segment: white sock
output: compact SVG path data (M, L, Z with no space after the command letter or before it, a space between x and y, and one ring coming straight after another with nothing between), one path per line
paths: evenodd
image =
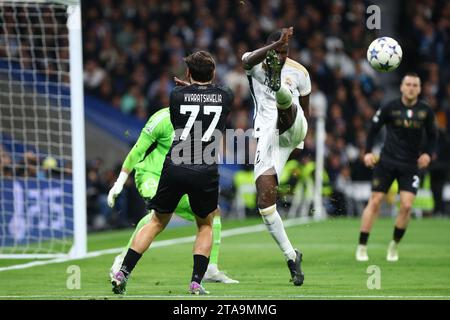
M281 218L275 207L275 212L268 214L262 214L262 217L267 228L270 233L279 246L285 256L286 260L295 260L296 256L294 249L289 240L285 231L283 223ZM262 210L270 209L271 207Z

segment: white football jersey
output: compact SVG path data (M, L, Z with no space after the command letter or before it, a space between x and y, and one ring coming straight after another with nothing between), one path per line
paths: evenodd
M273 130L277 117L277 109L276 105L275 92L270 89L267 85L268 81L264 67L264 61L246 71L250 86L252 97L255 105L254 120L254 138L260 137L261 133L267 130ZM303 113L300 103L299 97L308 95L311 91L311 84L309 74L305 67L299 63L289 58L287 58L282 68L281 75L282 85L291 90L293 94L293 103L300 107L298 111ZM242 58L243 59L251 52L246 52Z

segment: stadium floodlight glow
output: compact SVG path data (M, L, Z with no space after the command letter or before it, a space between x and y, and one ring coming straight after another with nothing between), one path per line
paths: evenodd
M61 256L78 258L87 254L85 153L83 79L80 0L31 1L1 1L0 6L0 202L0 258L48 258Z

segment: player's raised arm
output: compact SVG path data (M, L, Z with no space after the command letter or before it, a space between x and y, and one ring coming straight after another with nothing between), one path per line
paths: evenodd
M135 144L128 154L123 163L121 171L116 181L108 194L107 200L108 204L111 208L114 207L115 200L123 189L123 187L127 180L129 175L133 170L136 164L144 158L147 151L154 142L158 140L158 136L160 132L159 127L162 122L162 118L166 115L158 113L151 117L144 128L143 128L139 137Z
M242 58L243 64L245 69L248 70L254 66L262 62L266 57L266 55L269 50L282 48L281 47L288 43L293 34L293 26L288 28L284 28L281 30L281 34L280 38L276 41L254 51L245 53Z

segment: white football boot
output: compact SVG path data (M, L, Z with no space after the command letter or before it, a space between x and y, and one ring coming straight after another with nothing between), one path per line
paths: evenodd
M223 271L219 271L216 265L212 264L209 264L206 272L203 278L203 282L212 282L228 284L232 284L239 283L239 281L232 279L226 275Z
M386 260L390 262L394 262L398 261L399 257L398 256L398 244L393 240L392 240L389 245L388 248Z
M356 252L356 260L359 261L368 261L369 259L367 252L367 245L358 245Z

